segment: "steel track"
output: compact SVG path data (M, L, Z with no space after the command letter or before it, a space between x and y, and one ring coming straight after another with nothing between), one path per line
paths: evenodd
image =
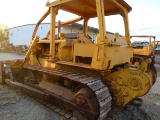
M24 66L25 69L28 69L33 71L37 71L53 75L57 75L55 76L66 78L77 83L82 84L85 86L89 86L87 87L89 88L93 91L96 96L97 99L99 103L99 114L100 112L98 119L99 120L100 120L104 119L107 115L111 108L111 101L112 99L108 89L106 85L103 84L101 80L93 77L88 76L83 74L72 72L67 71L59 69L52 69L46 68L39 66Z
M48 102L44 100L40 99L37 98L28 94L28 96L29 96L41 104L47 108L48 108L59 115L61 118L61 120L81 120L79 118L75 116L72 112L63 106L59 104L59 105L56 104L52 102Z
M51 109L55 112L62 116L66 119L75 120L79 119L81 120L81 118L75 117L77 116L73 114L72 115L71 110L77 110L79 114L85 115L88 120L90 115L98 115L98 119L96 120L102 120L106 117L108 113L111 109L111 101L112 99L108 89L106 85L102 83L102 81L98 78L97 78L83 74L68 71L59 69L53 69L46 68L39 66L34 66L28 65L23 67L23 68L29 70L29 71L40 72L44 74L48 74L56 76L62 78L67 79L79 85L83 85L83 86L88 88L89 90L93 92L96 99L92 99L97 101L99 108L99 113L94 113L91 111L86 110L83 108L79 107L74 103L73 103L70 101L66 100L61 96L54 93L51 93L51 95L55 100L66 104L61 104L66 106L65 107L65 108L61 106L62 107L58 107L54 105L56 104L47 103L46 101L43 101L47 107ZM48 92L45 90L37 89L32 86L29 86L26 84L10 80L11 79L6 79L5 82L11 86L14 87L18 88L30 95L37 97L38 101L42 101L39 99L46 100L43 98L48 97L49 92Z

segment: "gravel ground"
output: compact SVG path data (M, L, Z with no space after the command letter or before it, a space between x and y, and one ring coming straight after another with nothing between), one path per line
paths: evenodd
M30 97L21 93L21 92L17 90L13 90L13 89L9 87L4 85L0 85L0 120L59 120L59 116L51 111L51 110L45 107L36 101L34 100Z
M5 85L0 85L0 120L61 120L60 116L55 113L51 110L47 108L30 97L26 95L25 95L19 91ZM143 97L142 96L143 101L142 106L138 106L128 105L126 107L122 108L115 108L111 111L106 119L109 120L160 120L160 77L158 77L156 82L148 94ZM25 56L20 56L8 53L0 53L0 60L19 59L21 59ZM156 67L158 71L158 75L160 76L160 55L156 55Z

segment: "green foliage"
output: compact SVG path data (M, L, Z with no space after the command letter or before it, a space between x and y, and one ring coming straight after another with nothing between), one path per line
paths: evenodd
M0 24L0 42L4 41L9 39L9 34L8 27L2 24Z

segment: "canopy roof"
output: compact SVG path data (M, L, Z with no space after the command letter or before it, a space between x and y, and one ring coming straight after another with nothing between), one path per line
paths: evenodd
M130 38L147 38L151 37L155 39L156 37L157 36L149 35L131 35Z
M59 9L75 14L83 17L87 17L92 18L97 16L96 3L96 1L94 0L56 0L56 1L49 3L48 3L45 5L49 7L53 6L57 6L58 4L59 8ZM104 0L104 8L105 16L111 15L120 14L121 9L120 8L120 7L111 0ZM130 12L132 8L123 0L116 0L118 3L120 5L127 9L128 12Z

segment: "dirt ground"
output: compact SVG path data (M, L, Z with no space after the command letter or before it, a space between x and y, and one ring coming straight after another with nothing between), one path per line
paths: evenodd
M30 97L22 93L18 90L12 88L5 85L0 85L0 120L60 120L61 118L58 114L47 108ZM126 107L122 108L115 108L111 110L106 120L160 120L160 55L156 55L156 65L155 65L158 72L158 77L156 82L148 94L142 97L143 101L141 106L127 105ZM16 56L18 55L0 53L0 60L19 59L24 57L22 56Z

